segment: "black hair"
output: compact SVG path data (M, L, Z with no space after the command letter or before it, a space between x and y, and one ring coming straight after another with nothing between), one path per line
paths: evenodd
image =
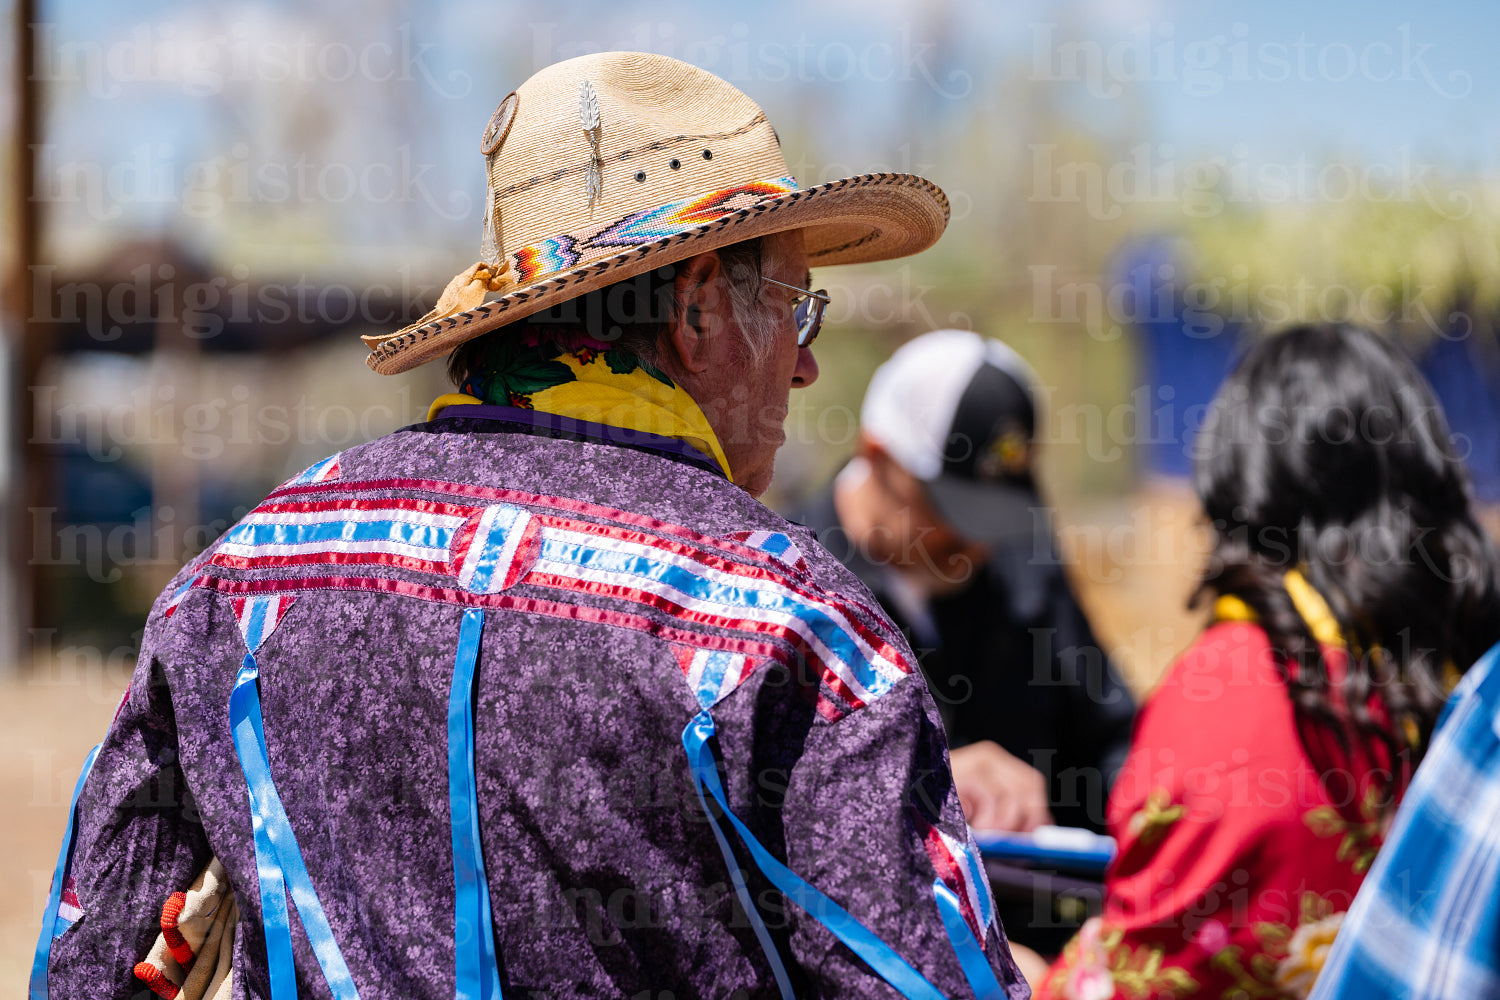
M1325 763L1328 736L1344 751L1382 746L1392 769L1380 808L1390 810L1429 741L1454 671L1463 671L1500 637L1496 550L1474 517L1468 478L1441 409L1423 378L1397 346L1368 331L1345 324L1301 325L1261 340L1249 350L1217 393L1198 443L1194 484L1216 539L1193 603L1210 594L1235 595L1252 608L1269 637L1293 701L1302 742L1328 784L1344 773ZM1295 568L1325 598L1349 648L1349 667L1333 681L1307 622L1297 613L1283 579ZM1350 790L1329 788L1331 796L1351 799Z

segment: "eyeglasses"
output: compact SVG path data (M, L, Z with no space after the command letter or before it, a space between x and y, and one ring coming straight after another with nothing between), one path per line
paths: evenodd
M793 300L794 308L794 319L797 326L797 343L799 348L809 347L817 337L821 327L825 309L831 300L826 290L821 289L814 291L763 276L764 281L786 288L799 293Z

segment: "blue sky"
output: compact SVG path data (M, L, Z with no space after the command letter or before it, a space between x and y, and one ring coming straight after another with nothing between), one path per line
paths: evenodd
M914 2L910 0L766 0L755 5L595 2L521 8L478 0L451 0L414 7L388 2L171 2L73 0L43 4L43 73L49 72L48 163L61 170L91 172L109 189L97 210L59 205L59 225L73 233L166 229L209 243L222 238L213 202L183 209L183 189L207 174L266 168L286 174L306 148L318 185L270 204L261 215L343 230L363 249L412 237L436 245L477 229L480 167L474 140L498 99L546 62L600 48L647 48L687 59L729 78L762 104L781 130L831 166L914 168L921 158L944 157L945 126L988 112L987 127L1005 132L1015 93L1041 86L1069 127L1103 137L1117 149L1149 142L1162 160L1217 156L1244 167L1331 159L1490 177L1500 174L1500 69L1491 48L1500 31L1500 4L1355 2L1120 0ZM371 194L339 199L337 181L382 160L408 182L400 199Z
M1186 84L1155 84L1150 89L1162 139L1221 148L1241 142L1276 156L1304 148L1363 154L1366 159L1389 158L1404 144L1421 156L1460 172L1492 171L1500 159L1500 75L1492 44L1500 27L1500 6L1486 3L1410 4L1370 2L1296 3L1272 0L1258 4L1174 3L1167 20L1174 25L1180 65L1185 62L1183 42L1223 38L1226 48L1242 39L1249 54L1250 79L1226 80L1221 89L1195 95ZM1221 71L1232 61L1227 51Z

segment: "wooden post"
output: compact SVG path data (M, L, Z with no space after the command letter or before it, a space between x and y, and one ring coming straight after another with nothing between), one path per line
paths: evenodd
M33 322L36 312L30 269L38 257L40 221L35 192L39 100L33 32L37 11L36 0L14 0L12 93L16 102L11 201L16 213L8 272L4 279L5 384L0 391L0 425L4 436L0 460L5 532L0 537L3 558L0 568L0 675L12 674L29 665L32 653L32 631L45 615L40 568L34 559L31 510L46 505L51 491L49 456L36 442L32 387L37 384L48 349L43 328Z

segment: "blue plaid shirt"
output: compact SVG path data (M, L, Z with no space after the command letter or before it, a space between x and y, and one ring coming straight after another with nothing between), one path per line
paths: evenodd
M1499 644L1479 660L1456 689L1440 721L1438 732L1406 795L1384 847L1350 909L1312 995L1312 1000L1367 1000L1387 997L1477 1000L1500 997L1500 665Z

